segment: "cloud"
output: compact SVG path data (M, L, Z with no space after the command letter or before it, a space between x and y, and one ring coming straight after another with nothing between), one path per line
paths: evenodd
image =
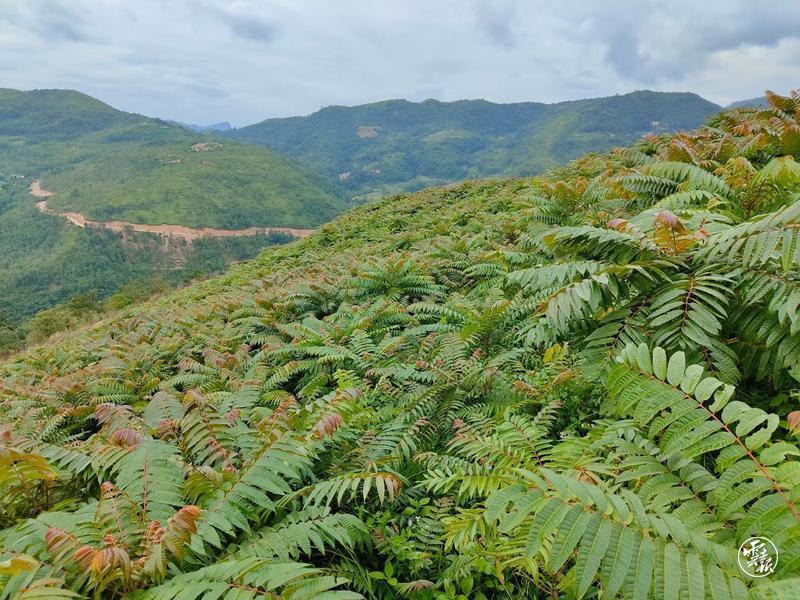
M243 37L260 42L269 42L273 40L276 34L277 29L272 23L257 20L245 19L235 16L228 19L229 26L234 33Z
M6 21L9 25L23 28L44 39L62 42L90 42L96 39L89 29L85 27L85 21L72 9L71 5L55 0L41 0L37 3L11 3L9 8L4 13L0 13L0 18Z
M599 3L584 11L588 26L584 29L591 39L599 40L606 46L608 60L621 77L649 83L682 77L689 72L700 70L716 52L735 50L749 46L773 47L783 40L800 37L800 3L779 1L760 3L732 1L722 2L675 0L669 3L647 0L636 3L613 0L607 3ZM585 3L572 1L562 6L564 11L579 15Z
M273 41L279 30L276 23L260 15L254 7L236 4L225 6L219 6L215 3L206 5L206 9L228 26L231 32L240 37L262 43L269 43Z
M55 87L79 89L124 110L199 123L227 120L239 125L269 117L305 114L329 104L357 104L389 98L436 99L484 98L496 101L554 101L615 94L641 88L694 91L718 103L755 96L768 87L782 92L799 85L800 3L778 0L757 5L750 0L673 0L669 3L653 0L566 0L554 4L521 0L406 0L402 2L376 2L372 0L136 0L0 0L0 82L21 89Z
M72 42L86 42L93 41L94 37L87 30L83 28L79 17L67 7L54 2L48 2L46 8L39 15L40 35L47 38L64 40Z
M513 2L502 0L472 0L472 9L475 14L479 30L494 44L500 47L511 49L517 44L513 27L513 22L515 15L515 7Z
M703 67L695 71L689 76L677 80L679 85L686 89L701 89L705 97L722 105L726 105L735 100L747 99L748 95L742 90L753 90L749 97L760 96L767 88L782 93L800 87L798 74L797 59L800 54L800 38L784 38L775 44L767 45L750 44L740 47L717 51L708 56ZM763 65L771 65L766 70Z

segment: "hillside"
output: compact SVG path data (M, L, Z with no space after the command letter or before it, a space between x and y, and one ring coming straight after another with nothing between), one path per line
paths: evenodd
M302 241L268 251L225 275L111 316L98 325L33 348L0 367L0 458L6 469L0 480L0 597L171 599L233 597L431 599L438 598L795 598L800 580L800 414L797 403L800 344L800 92L786 98L770 94L771 109L727 112L696 132L648 138L622 151L584 157L541 177L468 183L396 197L354 209ZM757 578L739 546L756 534L776 544L781 554Z
M29 334L29 317L80 294L94 293L101 302L132 280L145 290L155 280L173 285L223 270L228 262L251 258L263 247L293 239L279 232L238 237L192 239L102 230L103 222L123 221L143 230L148 223L200 228L211 227L234 230L273 226L312 228L340 213L346 206L342 193L271 150L230 141L222 142L158 120L119 111L89 96L68 90L41 90L26 92L2 89L0 93L0 354L22 343ZM28 191L36 179L52 196L33 197ZM80 213L72 222L55 215L63 211ZM73 222L99 221L101 226L76 227ZM36 202L47 201L46 211L36 209Z
M119 220L155 224L165 223L199 227L245 228L251 226L313 227L327 221L346 207L335 187L325 183L269 149L233 142L219 143L203 134L143 116L123 113L78 92L55 90L24 92L5 90L0 94L0 173L21 173L32 179L41 179L45 188L55 193L50 202L53 209L77 211L94 220Z
M90 133L119 126L129 126L144 120L144 117L119 111L87 95L71 90L42 90L22 91L0 88L0 134L6 144L12 143L15 147L42 141L62 141L71 140Z
M316 173L337 181L353 195L370 197L470 178L531 175L556 166L583 154L628 144L645 134L695 128L721 108L693 94L642 91L618 96L549 104L535 103L497 104L481 100L446 102L427 100L421 103L393 100L353 107L331 106L305 117L273 119L223 133L225 137L269 146L294 159Z
M14 340L0 334L0 354L24 341L28 319L35 314L80 294L96 293L101 302L129 282L135 281L143 290L154 280L172 285L182 284L196 277L222 271L229 262L250 258L266 246L291 240L289 236L275 234L203 239L190 242L178 238L166 239L160 236L127 232L122 235L103 229L76 227L60 217L40 213L28 191L27 180L8 182L0 186L0 331L5 320L14 327Z

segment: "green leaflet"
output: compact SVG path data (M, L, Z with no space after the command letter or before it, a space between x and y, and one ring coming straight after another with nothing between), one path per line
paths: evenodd
M612 526L610 522L604 519L598 514L594 514L589 521L580 543L576 560L576 567L579 577L577 590L579 598L583 596L588 590L593 581L601 561L610 541Z

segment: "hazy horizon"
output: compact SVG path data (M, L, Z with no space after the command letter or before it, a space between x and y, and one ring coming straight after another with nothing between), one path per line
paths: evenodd
M766 88L785 93L800 83L800 3L776 2L758 6L744 1L677 2L673 3L617 1L595 5L572 1L544 6L513 0L411 0L402 4L345 0L334 4L307 0L161 2L144 0L133 5L117 0L99 3L88 0L0 0L0 85L19 89L52 88L77 89L123 110L163 118L203 124L227 121L238 127L268 118L308 114L326 105L358 105L390 98L451 100L477 98L503 103L526 101L552 102L613 95L640 89L690 91L720 105L760 95Z
M145 116L190 125L206 126L227 123L236 128L243 127L266 120L277 118L304 117L326 108L337 107L355 107L385 102L408 102L416 104L432 101L443 103L478 101L484 101L496 104L511 104L526 103L555 104L595 99L606 97L622 96L638 92L679 93L699 94L689 90L659 90L637 89L603 96L594 96L545 102L534 99L509 102L499 102L484 98L457 98L450 100L443 100L436 98L427 98L416 100L405 98L387 98L359 104L325 104L309 112L300 114L280 115L266 115L261 118L251 122L236 123L222 116L218 119L201 122L192 121L178 117L163 117L138 111L126 111ZM61 90L78 92L92 97L116 109L125 110L101 98L94 96L83 90L67 88L31 88L29 89L17 89L22 92ZM759 97L764 94L754 94L753 96L738 99L733 102ZM720 107L725 108L726 104Z

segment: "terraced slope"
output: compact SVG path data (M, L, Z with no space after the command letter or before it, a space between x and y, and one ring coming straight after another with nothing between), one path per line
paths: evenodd
M770 97L771 109L728 112L695 133L650 138L618 153L583 158L540 178L470 183L397 197L353 210L302 241L272 250L222 276L112 316L102 323L31 350L0 367L0 465L0 588L6 597L247 598L582 598L794 598L800 582L800 414L797 410L800 338L800 93ZM781 549L757 579L739 567L739 546L757 534Z

